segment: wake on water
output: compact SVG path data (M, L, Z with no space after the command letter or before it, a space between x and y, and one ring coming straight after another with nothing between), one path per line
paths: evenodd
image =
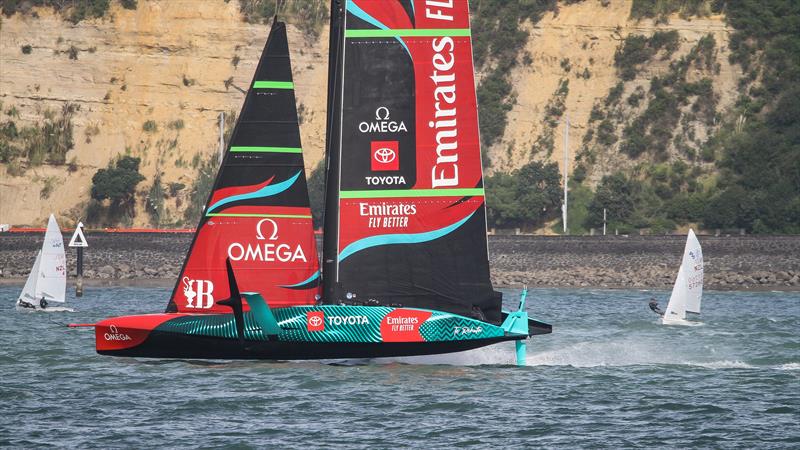
M683 320L679 319L673 319L666 321L662 319L660 323L664 325L671 326L687 326L691 327L702 326L705 324L703 322Z
M74 308L62 307L49 307L44 309L38 308L34 309L28 308L20 308L16 308L16 310L20 312L30 313L41 312L47 313L60 312L75 312Z

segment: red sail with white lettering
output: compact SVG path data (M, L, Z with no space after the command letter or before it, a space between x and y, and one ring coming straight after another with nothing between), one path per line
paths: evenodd
M230 312L229 307L216 305L216 301L226 299L229 295L225 260L230 258L240 292L259 292L272 307L312 304L318 299L320 274L302 154L285 24L276 21L273 25L209 198L189 252L167 308L167 312Z
M325 236L325 301L350 301L421 307L448 311L497 322L500 318L501 295L493 290L489 276L484 197L468 0L344 0L341 16L331 29L340 29L338 45L332 45L332 57L336 59L331 94L337 96L329 126L334 126L329 143L329 172L338 175L328 187L327 212L337 211L338 224L330 223L336 236Z

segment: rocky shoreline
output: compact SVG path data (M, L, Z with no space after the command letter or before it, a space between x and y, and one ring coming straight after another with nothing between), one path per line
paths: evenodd
M493 282L499 287L527 285L537 287L669 289L677 272L685 240L683 236L588 237L498 236L489 239ZM717 290L800 290L800 236L700 236L706 265L705 288ZM192 238L192 234L148 233L87 233L88 248L84 257L84 278L87 285L138 285L171 286L177 276ZM33 263L42 239L42 233L0 233L0 283L23 283ZM67 259L70 276L74 276L76 252L68 248Z

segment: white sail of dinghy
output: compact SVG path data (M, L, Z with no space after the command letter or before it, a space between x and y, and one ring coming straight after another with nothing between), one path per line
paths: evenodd
M41 260L41 249L37 254L37 256L34 265L28 277L16 305L20 306L21 301L34 306L38 301L36 297L36 287L39 277L39 271Z
M686 279L685 273L682 264L675 281L668 305L663 318L663 323L677 322L681 322L685 321L686 305L687 298Z
M62 235L54 216L51 214L48 223L43 244L17 302L17 306L21 308L38 309L42 308L43 300L49 303L53 302L64 303L66 299L66 259Z
M688 234L682 262L686 278L687 287L686 308L687 312L699 314L702 296L704 276L704 267L702 249L698 240L692 229L690 229Z
M690 229L688 235L681 264L662 323L676 323L685 322L687 312L699 314L702 294L704 272L702 250L694 232Z
M51 213L49 220L42 250L42 261L40 267L40 278L38 282L36 291L38 299L44 298L49 302L57 302L61 303L65 302L66 284L66 259L62 234L54 217Z

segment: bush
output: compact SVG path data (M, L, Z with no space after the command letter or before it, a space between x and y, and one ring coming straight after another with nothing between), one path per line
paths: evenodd
M72 2L73 7L68 19L70 21L75 24L87 18L98 18L103 17L108 10L109 6L109 0L76 0Z
M614 63L618 70L621 78L626 81L634 79L638 72L638 65L648 62L654 53L652 48L648 47L648 37L641 35L630 34L625 40L620 48L615 52Z
M67 102L62 108L59 116L53 110L44 111L44 119L39 126L31 126L18 130L10 122L5 125L2 130L3 135L7 138L16 139L20 147L24 149L20 154L27 157L28 163L33 166L40 165L46 161L52 164L64 164L66 159L66 153L74 147L72 118L78 107Z
M47 177L42 180L42 187L40 191L40 199L48 199L56 187L56 182L59 180L54 176L50 176L52 177Z
M187 223L198 223L201 218L203 210L213 187L218 165L218 157L217 152L211 152L204 160L198 159L197 173L189 193L189 199L187 207L184 212L184 216Z
M544 164L534 160L511 173L498 172L491 176L486 178L487 200L487 220L490 227L539 227L546 221L555 218L560 214L561 194L560 176L558 170L558 166L554 163Z
M145 203L145 211L149 214L151 226L159 227L164 215L164 200L165 194L161 180L161 174L157 172L153 179L153 183L147 195Z
M513 107L514 101L511 97L512 86L504 71L496 69L483 79L477 90L477 98L479 106L479 115L481 143L484 148L488 148L503 136L507 123L507 114Z
M617 137L615 133L615 128L610 120L607 118L602 121L598 127L597 136L597 142L601 144L606 146L610 146L617 142Z
M312 171L307 181L311 209L313 218L313 227L318 228L323 227L323 215L325 199L325 159L319 161L315 168Z
M137 157L123 156L116 161L112 166L111 162L107 168L98 170L92 178L91 198L98 201L110 200L110 215L113 220L120 220L124 214L132 218L135 214L135 188L145 178L138 172L141 159Z
M240 10L245 21L252 23L269 23L277 12L276 6L279 6L282 19L297 26L310 39L317 39L322 29L328 20L329 3L325 0L286 0L279 2L272 0L239 0Z
M728 2L701 0L634 0L631 9L630 17L634 19L649 18L654 18L662 22L666 22L667 17L671 14L679 12L682 17L697 16L704 16L711 12L716 13L721 12L722 6L732 2Z
M603 209L607 209L607 219L609 223L613 222L620 224L628 223L633 218L637 201L637 194L640 189L639 184L622 173L618 172L614 174L603 177L588 208L586 228L595 227L601 227L603 222Z
M178 119L169 123L168 126L170 129L177 130L181 130L183 129L185 125L183 120L182 119Z
M185 184L178 182L171 182L168 186L168 191L170 196L173 197L177 196L179 192L183 190L186 187Z
M145 122L144 121L142 128L143 131L149 133L155 133L157 130L157 123L153 120L149 120Z
M21 52L26 55L31 54L32 50L32 46L26 44L21 47Z

